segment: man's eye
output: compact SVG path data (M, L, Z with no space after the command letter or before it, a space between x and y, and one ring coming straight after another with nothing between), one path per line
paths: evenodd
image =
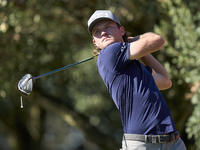
M112 26L106 26L106 29L110 28Z
M95 30L93 34L96 35L98 35L100 32L100 30Z

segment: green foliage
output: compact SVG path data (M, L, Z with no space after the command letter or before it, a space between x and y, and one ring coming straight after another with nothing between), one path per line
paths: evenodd
M182 87L184 82L189 85L191 94L190 99L191 99L191 103L195 105L194 110L192 115L189 119L186 125L186 131L188 134L188 138L192 138L194 135L196 146L199 150L200 146L200 133L199 135L200 130L198 125L200 121L199 118L199 111L200 103L199 99L200 93L199 87L200 75L199 76L200 68L200 60L199 56L200 52L199 50L200 46L199 21L200 20L198 11L194 13L196 3L192 1L187 3L180 0L175 1L168 1L162 4L163 8L167 8L169 20L161 20L161 25L155 27L155 31L156 31L160 34L164 35L167 39L167 43L165 51L172 59L170 63L169 71L171 76L179 79L177 83ZM194 6L192 8L188 6ZM185 93L186 98L187 93Z
M197 101L196 106L195 104L194 110L192 115L189 119L186 125L187 126L186 131L188 134L188 138L190 138L190 140L193 136L195 140L195 142L196 148L199 149L200 149L199 140L200 142L200 125L199 127L200 121L200 104L199 99L197 99L195 98L197 98L197 94L196 93L194 97L193 95L192 101L193 100L195 99L197 100L194 101Z

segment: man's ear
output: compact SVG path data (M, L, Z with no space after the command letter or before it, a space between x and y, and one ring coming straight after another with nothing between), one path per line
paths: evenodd
M97 45L95 40L93 38L93 42L96 47L98 47L98 45Z
M94 39L93 40L94 45L96 43Z
M124 27L122 25L120 28L121 35L123 36L125 33Z

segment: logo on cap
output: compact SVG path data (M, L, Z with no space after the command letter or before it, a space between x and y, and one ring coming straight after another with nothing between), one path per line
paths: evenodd
M96 14L92 19L91 22L96 19L98 18L105 17L109 17L107 13L100 13Z

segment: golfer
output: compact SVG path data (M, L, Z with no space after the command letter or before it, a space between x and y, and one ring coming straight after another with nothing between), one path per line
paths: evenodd
M119 111L121 117L124 135L123 134L122 150L184 150L186 149L184 142L180 138L166 102L159 90L164 90L171 87L172 83L165 68L150 54L162 48L165 42L161 36L150 32L136 37L128 37L118 19L110 10L96 10L88 20L88 28L89 32L93 38L93 42L95 46L100 52L97 62L98 71L106 86L115 104Z

